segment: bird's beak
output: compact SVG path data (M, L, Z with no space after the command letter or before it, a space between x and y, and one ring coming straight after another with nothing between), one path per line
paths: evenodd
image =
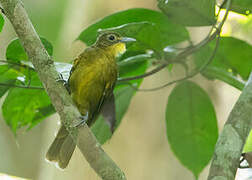
M136 39L127 37L122 37L120 41L121 42L132 42L136 41Z

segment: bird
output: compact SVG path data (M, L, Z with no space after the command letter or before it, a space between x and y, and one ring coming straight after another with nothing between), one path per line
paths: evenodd
M86 49L74 60L66 86L67 89L74 103L78 109L81 115L81 119L80 123L86 123L90 127L95 121L100 112L104 115L104 118L109 125L112 133L114 132L115 124L115 118L108 115L109 114L104 107L106 104L114 106L114 99L113 92L118 76L118 70L116 60L117 57L126 51L126 42L135 41L135 39L127 37L122 37L118 32L103 32L98 37L95 43ZM76 146L76 145L64 125L61 126L57 134L46 155L46 159L52 162L56 162L58 167L62 169L66 168L70 160Z

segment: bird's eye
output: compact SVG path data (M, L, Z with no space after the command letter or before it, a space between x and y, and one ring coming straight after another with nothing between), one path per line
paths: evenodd
M111 41L114 41L115 40L115 36L113 35L109 35L108 39Z

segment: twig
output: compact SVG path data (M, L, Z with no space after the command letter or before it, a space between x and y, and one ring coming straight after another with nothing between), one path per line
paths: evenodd
M53 62L51 58L48 54L40 40L23 6L19 0L0 0L0 2L5 11L7 17L12 24L27 54L39 76L47 92L51 99L53 105L60 116L61 121L69 132L71 136L76 143L80 150L87 160L91 166L96 172L103 180L122 180L126 179L125 175L120 169L104 151L87 125L85 124L79 127L74 126L79 120L81 115L78 110L73 104L72 100L62 83L56 82L56 79L60 76L56 70Z
M200 73L204 71L207 66L211 63L217 51L219 45L219 41L220 37L218 34L215 47L212 54L209 58L207 62L206 60L206 63L197 70L191 74L188 75L180 79L175 80L167 83L161 86L155 88L145 89L140 89L135 87L131 84L129 84L132 88L138 91L148 92L153 91L159 90L171 85L175 83L177 83L191 78Z
M174 57L169 60L164 60L162 65L159 66L148 72L141 75L130 77L124 78L120 78L119 77L118 82L123 82L140 79L150 76L160 71L170 64L171 64L174 62L179 61L192 54L200 49L206 45L216 37L220 32L224 23L226 20L228 13L228 8L222 20L217 27L214 24L207 37L205 38L200 42L196 45L190 47L192 48L186 48L185 50L178 54ZM220 11L221 10L219 10L218 15Z
M28 89L33 89L46 90L42 87L34 86L25 86L13 84L4 83L0 83L0 86L11 87L19 88Z
M121 82L125 82L127 81L141 79L147 77L156 73L165 68L165 67L169 64L165 63L161 65L152 70L151 71L141 75L131 77L125 78L118 78L118 80L116 81Z
M138 91L146 91L144 92L159 90L175 83L183 81L193 77L199 73L204 71L204 70L210 63L214 57L216 51L219 43L219 37L221 30L222 27L228 15L228 10L229 12L228 8L222 20L218 26L213 25L211 30L206 38L196 45L195 46L191 46L191 48L187 49L179 54L172 60L168 61L164 61L163 64L154 69L153 70L142 75L132 77L128 78L123 78L119 79L119 82L122 82L129 85L130 86L134 89ZM218 35L215 49L212 55L209 59L206 64L202 66L199 70L183 78L169 82L166 84L156 88L146 89L140 89L136 87L129 82L126 81L134 80L142 78L147 77L156 73L157 72L158 72L164 68L168 65L178 61L197 51L215 38ZM219 15L221 9L219 9L218 14ZM216 32L212 33L214 29L215 31Z

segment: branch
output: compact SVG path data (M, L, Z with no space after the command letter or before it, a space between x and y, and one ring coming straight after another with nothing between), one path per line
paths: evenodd
M158 87L145 89L141 89L136 87L130 83L127 84L133 88L133 89L137 91L148 92L160 90L166 87L179 82L184 81L188 79L192 78L198 74L203 72L206 68L212 61L216 54L217 50L219 46L219 41L220 37L218 34L215 47L212 54L206 62L206 63L201 66L201 67L190 74L189 74L182 78L175 80L169 82L165 84Z
M8 19L9 19L13 26L27 54L39 76L47 92L51 99L52 103L59 114L62 122L65 126L69 132L79 148L91 166L102 179L107 180L117 180L126 179L125 175L106 153L105 153L87 125L85 124L77 128L73 125L78 121L81 115L75 106L74 106L71 98L66 90L60 82L56 82L56 80L59 76L55 68L54 63L43 46L33 26L30 21L26 12L22 4L19 0L0 0L0 2Z
M230 113L227 121L225 124L221 134L220 135L216 144L215 150L209 173L208 180L235 180L236 171L240 164L240 157L241 157L244 145L252 127L252 71L250 76L238 100ZM231 0L227 0L227 12L228 12L231 4Z
M240 163L240 159L244 145L251 129L252 125L252 71L249 78L249 79L243 91L231 112L218 139L215 149L215 151L212 162L209 175L208 180L233 180Z

